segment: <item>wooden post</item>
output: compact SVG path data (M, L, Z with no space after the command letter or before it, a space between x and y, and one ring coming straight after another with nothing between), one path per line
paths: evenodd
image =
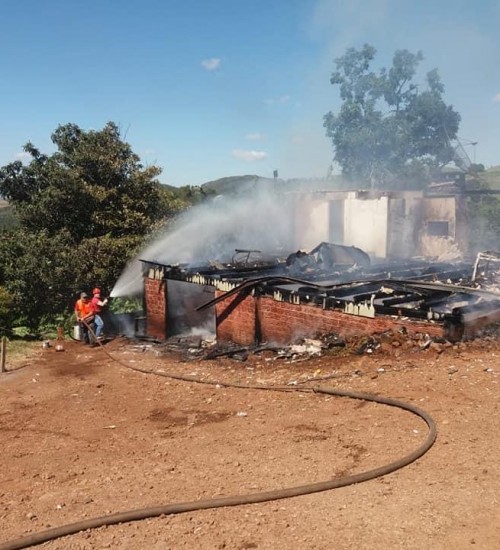
M5 364L6 356L7 339L4 335L1 340L0 353L0 372L6 372Z

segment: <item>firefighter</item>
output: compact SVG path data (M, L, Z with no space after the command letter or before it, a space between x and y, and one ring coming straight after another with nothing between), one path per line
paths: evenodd
M95 310L89 296L84 292L82 292L79 299L76 301L74 310L77 322L79 323L83 336L83 340L85 344L93 343L94 339L93 337L95 314Z
M95 316L94 321L96 329L95 330L95 335L97 340L101 340L104 326L103 320L101 316L102 307L106 306L108 302L108 299L101 300L101 290L98 288L93 288L93 294L92 303L94 311Z

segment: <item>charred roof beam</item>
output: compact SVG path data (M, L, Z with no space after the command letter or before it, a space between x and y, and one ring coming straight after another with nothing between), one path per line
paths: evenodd
M424 299L424 295L423 297L422 294L414 293L406 293L408 294L383 299L381 304L385 307L392 307L408 303L420 301Z

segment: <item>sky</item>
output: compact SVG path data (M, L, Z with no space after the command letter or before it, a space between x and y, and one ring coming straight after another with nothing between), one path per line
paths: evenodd
M471 160L489 166L500 165L500 1L496 0L220 0L0 0L0 167L15 160L24 160L23 145L29 141L47 155L55 151L50 136L60 124L74 123L86 130L99 130L109 121L115 122L144 165L158 165L162 170L160 182L176 186L197 185L222 177L251 174L272 178L275 169L281 179L325 177L332 162L333 148L323 126L323 116L340 108L339 92L329 83L335 60L350 47L361 48L366 42L378 50L372 69L390 66L393 54L398 48L424 52L416 81L423 83L426 72L436 67L445 87L444 100L462 115L458 137Z

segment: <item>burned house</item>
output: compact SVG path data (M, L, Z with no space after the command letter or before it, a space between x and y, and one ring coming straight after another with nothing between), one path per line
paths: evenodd
M184 265L166 265L145 261L145 294L148 335L159 339L203 328L216 334L218 341L229 341L245 345L266 342L285 344L304 338L333 333L345 336L372 334L392 330L426 334L454 341L475 335L487 325L500 321L500 295L469 286L473 269L472 263L415 260L371 262L367 254L358 248L323 242L307 253L300 251L284 256L265 255L255 250L237 250L231 262L224 264L216 262L200 266Z
M314 191L271 194L257 206L231 205L227 210L232 224L222 224L222 216L198 216L194 230L174 233L169 240L170 249L179 243L185 246L187 236L195 235L197 250L186 262L179 258L187 252L182 248L177 259L142 259L147 328L148 336L161 339L195 330L205 330L216 335L218 341L229 341L246 345L261 342L290 343L302 338L334 333L346 336L377 333L392 329L456 340L476 334L485 326L500 321L500 296L480 288L472 262L460 260L466 251L467 216L463 194L445 187L424 191ZM282 207L279 226L281 239L287 238L286 247L245 249L236 249L238 239L257 240L267 233L277 232L278 214L272 210L278 204ZM224 256L212 255L214 241L226 244ZM246 212L251 218L265 213L254 226L243 223ZM206 224L213 219L217 220L216 230L210 234ZM274 226L263 226L263 219ZM229 225L229 233L222 232Z
M425 191L318 191L306 194L298 194L294 203L294 233L298 246L310 249L317 243L323 241L360 247L372 257L383 258L438 257L448 254L454 249L462 254L466 252L467 211L464 195L445 188L431 188Z

